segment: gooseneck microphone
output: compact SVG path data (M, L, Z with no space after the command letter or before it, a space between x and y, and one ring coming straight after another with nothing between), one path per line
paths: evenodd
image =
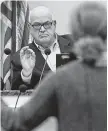
M4 49L4 52L6 55L10 55L11 54L11 50L9 48L5 48L7 49Z
M23 93L27 90L27 86L23 84L24 85L20 85L19 87L20 93L18 95L17 100L15 105L14 110L16 109L19 98L21 94L22 93Z
M44 52L47 56L50 55L51 51L48 47L47 50L46 48Z
M49 54L50 56L51 51L48 47L47 49L45 49L44 53L45 53L47 57L46 57L44 65L42 71L40 78L39 83L40 84L42 78L45 68L47 62L48 56Z

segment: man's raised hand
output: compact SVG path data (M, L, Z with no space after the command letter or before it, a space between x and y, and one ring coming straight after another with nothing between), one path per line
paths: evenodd
M35 65L36 60L36 56L33 50L28 47L30 46L25 46L27 47L23 47L20 52L20 59L23 70L22 71L23 75L27 77L28 76L31 74Z

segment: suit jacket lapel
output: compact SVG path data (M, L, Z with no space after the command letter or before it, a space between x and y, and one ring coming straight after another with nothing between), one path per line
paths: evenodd
M36 55L36 61L35 65L36 69L38 69L41 73L45 62L45 60L39 49L37 47L34 42L30 45L34 45L31 47L33 49ZM50 69L50 68L46 62L45 70L44 73L49 71Z
M32 48L36 55L36 61L35 66L38 71L42 72L43 67L45 62L45 60L40 51L37 47L33 41L30 47ZM68 53L70 48L70 42L66 39L65 39L62 37L58 35L57 39L58 37L58 41L61 53ZM46 64L44 73L46 73L50 70L51 70L47 63Z

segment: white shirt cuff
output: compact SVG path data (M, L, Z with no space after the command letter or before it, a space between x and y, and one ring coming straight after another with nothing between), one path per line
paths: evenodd
M31 74L31 75L30 75L27 77L24 76L21 70L21 77L24 82L30 84L31 79L32 75L32 72Z

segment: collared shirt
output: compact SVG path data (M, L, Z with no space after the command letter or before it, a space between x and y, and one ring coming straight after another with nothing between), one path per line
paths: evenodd
M60 50L59 44L57 39L57 35L56 34L56 38L54 42L50 47L49 50L50 48L51 52L49 56L48 54L47 63L48 65L53 72L57 71L56 70L56 54L60 54L61 53ZM35 42L35 44L39 50L40 50L42 55L44 58L45 60L47 56L46 55L44 52L45 49L37 44ZM26 82L30 83L30 81L32 74L28 77L24 77L21 71L21 76L24 82Z
M57 39L57 35L56 38L54 42L50 47L49 49L51 50L50 56L49 54L48 56L47 63L51 70L54 72L56 71L56 54L60 54L61 52L60 53L60 49ZM46 55L44 52L45 49L44 48L40 46L35 43L37 47L41 52L45 60L47 56Z

